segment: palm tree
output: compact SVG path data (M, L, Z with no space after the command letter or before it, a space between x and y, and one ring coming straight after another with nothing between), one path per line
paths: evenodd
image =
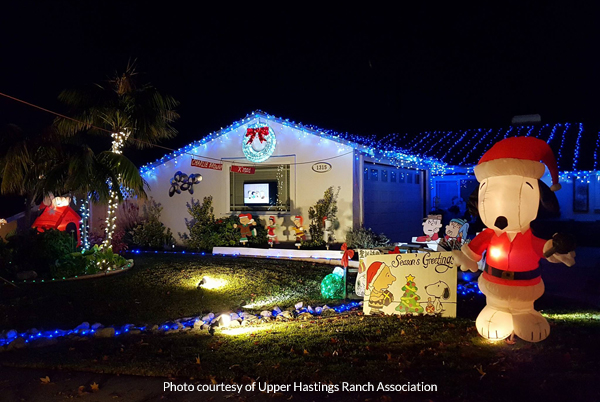
M110 203L114 196L117 202L121 202L128 194L146 198L145 188L146 183L141 176L137 167L124 155L106 151L97 154L85 143L71 139L63 140L58 148L59 161L52 166L44 177L42 184L46 191L58 194L70 194L82 200L80 211L82 216L81 237L84 250L89 248L88 235L89 199L102 203ZM126 195L122 188L128 188Z
M117 74L103 84L96 84L83 89L67 90L62 91L58 98L69 108L69 114L74 120L59 118L55 122L58 130L62 135L71 136L82 131L105 134L110 133L113 141L111 151L115 154L121 154L123 149L127 145L143 148L162 140L174 137L178 133L171 124L180 117L174 108L179 104L173 97L160 94L156 88L149 84L139 84L137 80L138 75L134 63L128 63L124 74ZM107 219L105 247L111 247L112 234L115 226L118 198L115 192L111 192Z
M0 175L1 181L0 190L1 194L13 194L25 197L25 228L29 228L31 224L31 212L37 201L45 195L43 184L40 179L56 159L56 149L44 134L34 136L25 134L22 129L15 125L9 124L2 131L0 138Z

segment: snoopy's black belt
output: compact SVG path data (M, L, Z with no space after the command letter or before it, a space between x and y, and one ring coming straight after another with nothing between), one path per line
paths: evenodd
M485 272L495 277L508 280L529 280L534 279L540 276L541 272L539 267L533 270L529 271L518 272L498 269L489 265L486 262L485 268Z

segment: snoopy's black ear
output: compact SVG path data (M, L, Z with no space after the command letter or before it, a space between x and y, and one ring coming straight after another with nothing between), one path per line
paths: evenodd
M449 289L447 286L444 290L442 298L443 297L445 299L449 299L450 295Z

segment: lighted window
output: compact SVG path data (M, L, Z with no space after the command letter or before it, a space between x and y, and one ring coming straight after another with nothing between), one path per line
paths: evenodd
M376 181L378 181L378 169L371 169L371 180Z
M251 175L239 173L230 172L230 211L290 211L290 165L280 165L278 166L259 166L255 167L255 173Z

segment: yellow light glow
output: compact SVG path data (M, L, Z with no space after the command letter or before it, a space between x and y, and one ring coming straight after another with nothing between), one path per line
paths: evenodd
M228 281L224 279L218 278L212 278L205 276L202 281L204 283L200 283L199 286L200 287L204 289L208 289L208 290L221 288L227 285Z
M228 314L223 314L221 317L221 325L224 327L229 327L231 320L231 316Z
M500 248L495 247L491 247L493 248L490 248L490 255L495 259L499 258L502 256L502 252Z
M271 325L268 325L264 324L258 327L247 327L227 328L222 330L221 333L226 335L235 336L254 333L257 332L267 330L271 328Z

